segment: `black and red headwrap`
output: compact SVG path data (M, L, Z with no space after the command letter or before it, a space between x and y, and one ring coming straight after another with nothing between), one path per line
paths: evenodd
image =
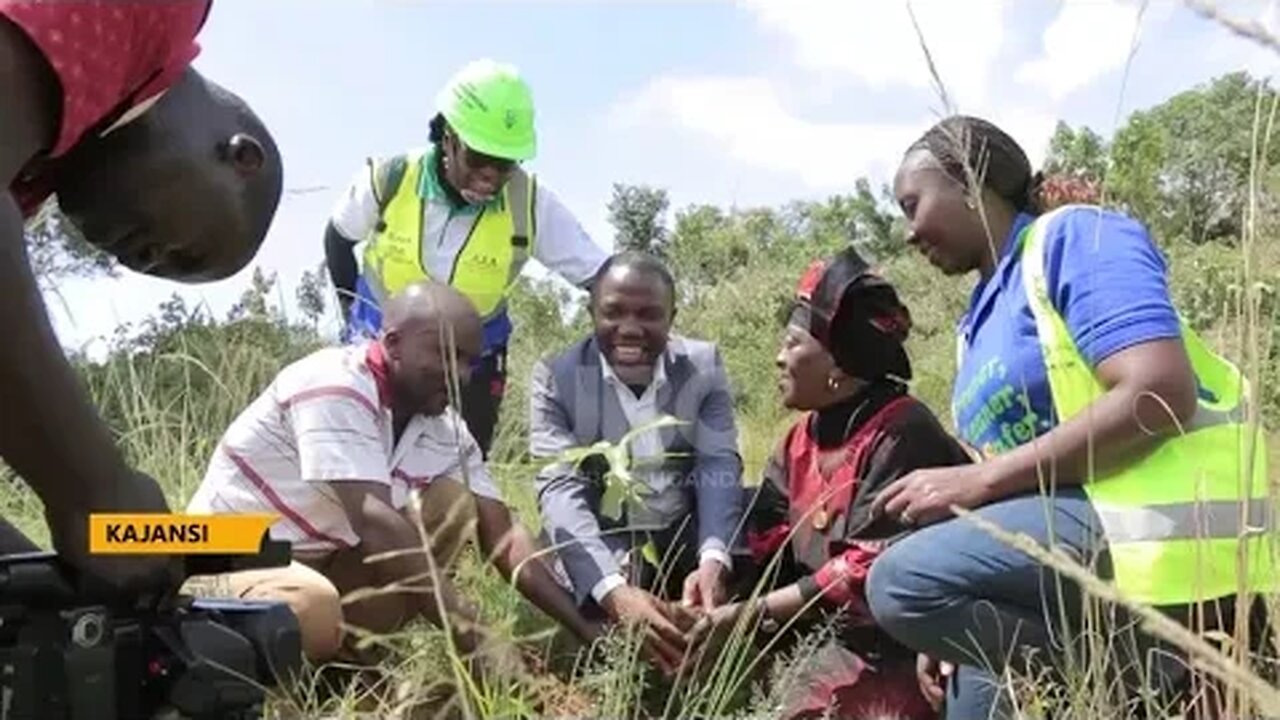
M811 263L798 284L789 323L808 332L831 353L837 365L847 374L866 380L876 380L891 375L906 381L912 377L910 362L903 346L912 327L909 309L901 303L893 286L874 272L853 247L849 247L830 258Z

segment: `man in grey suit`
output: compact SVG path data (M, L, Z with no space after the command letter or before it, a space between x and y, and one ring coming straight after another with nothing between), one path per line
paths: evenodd
M692 615L667 599L678 595L686 606L708 610L727 600L743 509L742 468L728 380L717 350L712 343L671 335L675 290L669 270L651 255L629 252L613 256L599 269L590 294L594 334L536 365L531 378L530 454L546 464L537 477L538 493L546 540L556 548L558 563L579 603L589 610L595 604L613 621L646 623L648 655L659 668L672 672L679 664ZM676 418L681 424L638 432L628 444L634 479L642 484L643 500L629 503L612 518L603 480L608 465L600 454L577 464L560 461L565 452L604 440L615 444L633 429L646 427L664 415ZM640 556L639 546L652 542L664 564L658 572Z

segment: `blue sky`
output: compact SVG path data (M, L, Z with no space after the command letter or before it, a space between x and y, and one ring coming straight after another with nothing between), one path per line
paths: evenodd
M366 156L423 144L436 91L453 71L472 58L487 56L517 64L534 87L541 154L531 165L574 211L601 247L613 246L604 208L613 182L647 183L668 189L675 209L694 203L751 206L847 192L863 174L878 183L890 177L902 150L942 112L902 0L740 0L733 2L426 2L422 0L217 0L202 35L198 69L246 98L271 127L284 154L287 194L264 246L252 266L233 278L208 285L182 286L126 272L116 279L63 282L49 304L63 345L91 350L121 322L139 321L174 291L221 314L240 296L255 266L278 273L288 303L301 272L323 260L322 233L330 206ZM916 0L912 6L957 108L992 119L1014 135L1037 163L1057 118L1109 134L1121 117L1213 76L1239 68L1270 76L1278 69L1276 56L1232 35L1173 0L1153 0L1139 19L1139 4L1120 0ZM1221 12L1275 27L1272 1L1218 2ZM1126 91L1120 92L1125 63L1136 40Z

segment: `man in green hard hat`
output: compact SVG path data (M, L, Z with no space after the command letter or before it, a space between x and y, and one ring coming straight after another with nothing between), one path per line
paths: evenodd
M385 158L370 158L340 198L325 230L326 260L345 319L344 340L350 342L376 336L380 328L382 301L413 282L431 278L450 284L474 304L484 323L484 348L473 365L469 383L460 388L460 412L484 454L488 455L505 386L506 349L513 328L507 310L507 295L529 257L584 290L607 256L558 198L521 165L537 152L531 89L514 66L484 59L467 64L449 80L437 99L437 112L429 124L429 147ZM366 244L358 264L354 246L363 240Z

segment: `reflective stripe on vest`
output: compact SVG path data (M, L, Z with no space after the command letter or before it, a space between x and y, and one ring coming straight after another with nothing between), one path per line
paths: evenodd
M459 251L447 282L470 299L483 319L488 320L505 310L507 295L531 254L534 241L533 202L536 181L522 170L517 169L503 188L501 202L478 213L463 246ZM397 187L382 189L391 194L381 214L380 226L370 237L364 252L362 270L379 304L411 283L430 277L423 264L423 201L418 192L422 169L422 152L408 155L405 171Z
M1090 479L1083 487L1102 520L1118 589L1132 600L1155 605L1175 605L1222 597L1241 592L1268 592L1280 588L1271 540L1276 507L1268 494L1264 436L1245 421L1249 390L1247 382L1234 365L1210 350L1180 316L1183 341L1200 387L1196 416L1180 432L1122 470ZM1080 353L1049 297L1044 267L1045 231L1065 207L1037 218L1020 236L1023 278L1042 349L1057 421L1061 423L1081 413L1105 391Z

